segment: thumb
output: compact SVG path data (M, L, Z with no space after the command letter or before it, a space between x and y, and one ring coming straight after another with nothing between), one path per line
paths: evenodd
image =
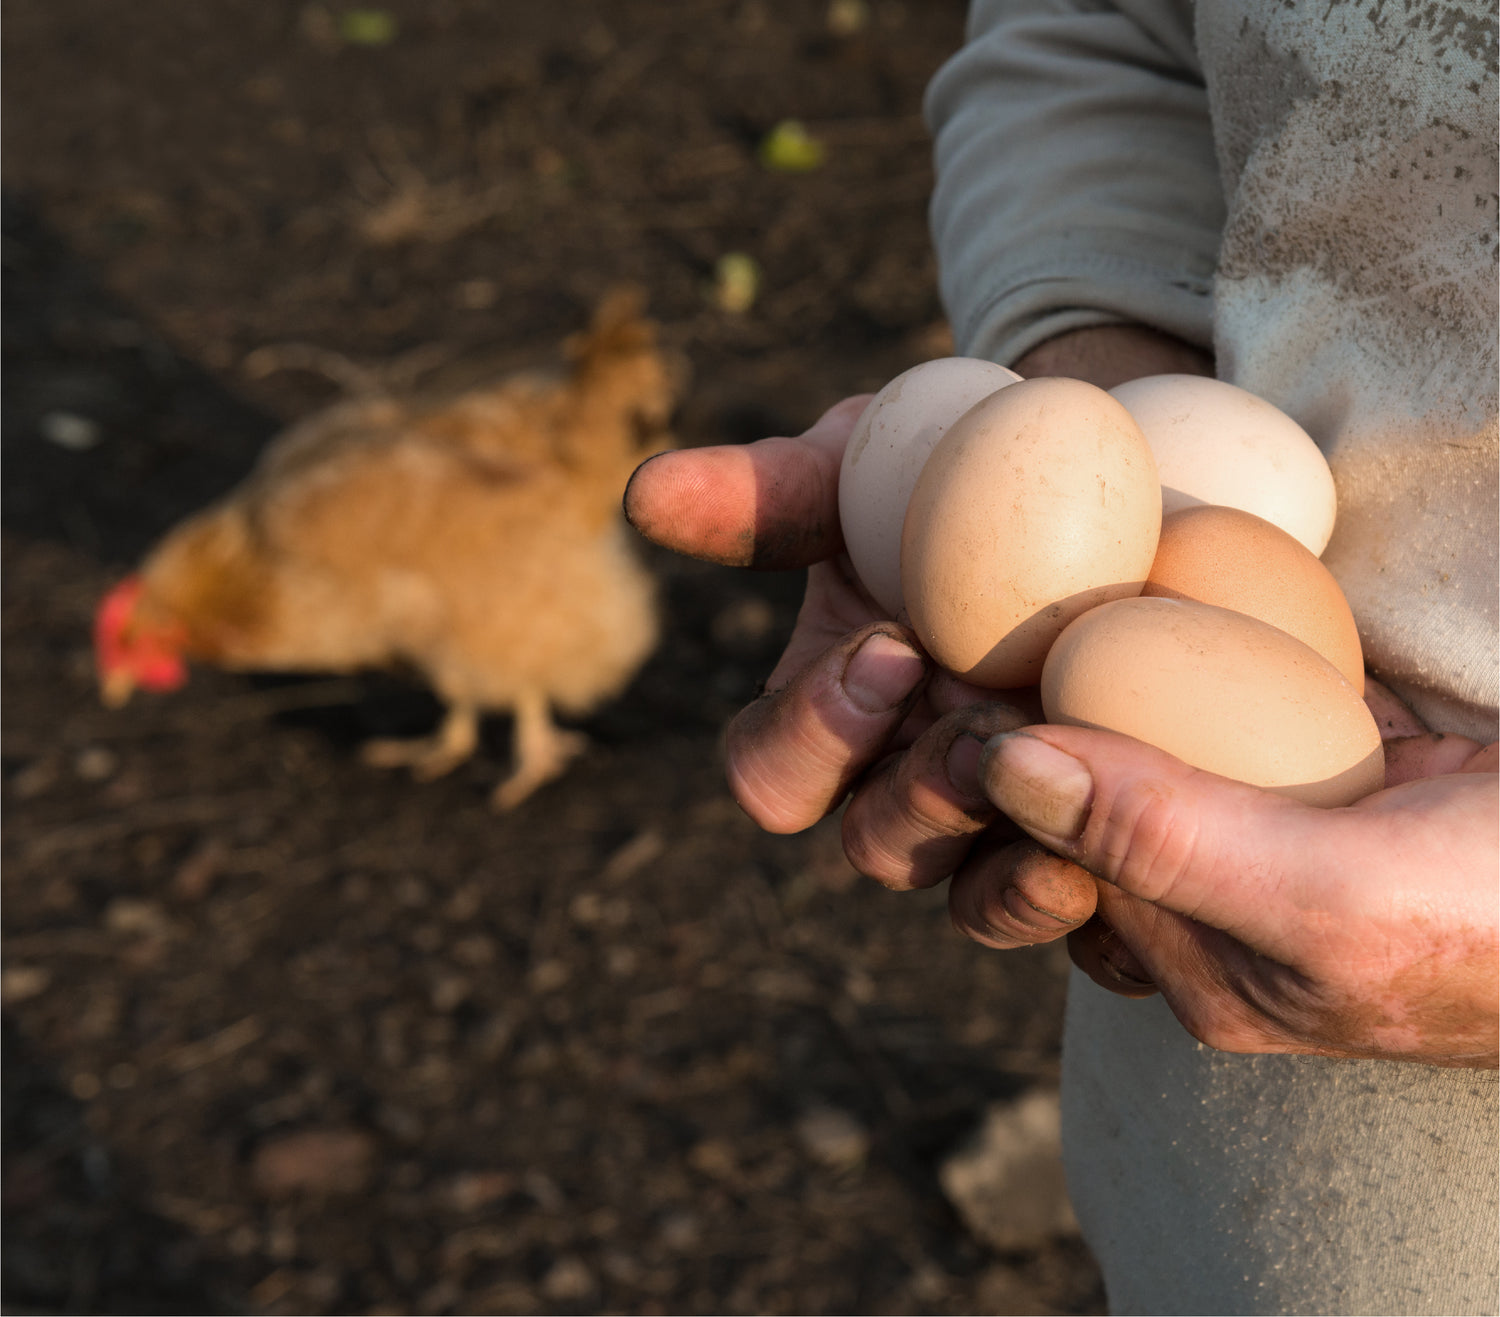
M997 807L1039 842L1129 895L1223 931L1270 955L1282 950L1288 907L1305 899L1303 878L1348 862L1348 836L1337 811L1316 808L1194 768L1142 742L1103 730L1045 725L1001 735L988 741L980 768L986 791Z
M838 510L838 481L844 447L870 395L859 395L834 404L805 434L794 438L769 438L750 444L675 450L655 455L635 470L624 493L626 519L644 537L675 552L728 566L786 569L802 568L838 554L843 547Z

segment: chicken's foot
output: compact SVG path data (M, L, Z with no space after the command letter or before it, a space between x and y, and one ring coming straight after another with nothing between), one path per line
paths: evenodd
M560 775L571 761L587 747L587 739L582 733L560 730L552 721L547 697L539 692L528 692L516 701L513 739L515 766L512 774L497 787L491 797L491 804L498 812L512 809L539 787Z
M471 757L478 745L479 717L474 706L456 705L449 708L440 726L432 736L419 738L384 738L368 741L361 748L361 758L366 764L383 768L408 767L417 780L428 781L446 774Z

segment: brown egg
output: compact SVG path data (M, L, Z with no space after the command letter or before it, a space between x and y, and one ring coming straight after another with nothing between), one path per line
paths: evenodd
M1151 566L1160 529L1161 496L1151 449L1126 409L1101 389L1073 379L1035 378L1006 386L972 407L950 426L927 459L908 505L900 548L902 589L912 626L938 664L980 686L1010 688L1036 684L1049 646L1071 619L1105 601L1139 594Z
M1305 546L1281 528L1253 514L1236 508L1204 505L1182 509L1164 516L1156 555L1142 595L1183 599L1224 607L1255 617L1293 635L1332 662L1361 696L1364 690L1364 663L1357 628L1343 592L1326 566Z
M1195 767L1324 807L1346 805L1383 787L1384 761L1379 728L1364 702L1333 664L1285 631L1239 612L1185 600L1141 597L1108 603L1080 617L1061 634L1048 656L1041 680L1041 699L1048 722L1110 729L1152 744Z

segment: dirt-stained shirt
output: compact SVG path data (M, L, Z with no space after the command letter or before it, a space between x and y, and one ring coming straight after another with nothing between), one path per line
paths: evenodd
M939 174L931 213L944 293L959 352L1009 363L1045 339L1075 327L1139 321L1214 350L1219 375L1279 405L1306 428L1328 457L1339 495L1338 523L1324 557L1350 598L1370 667L1437 730L1495 739L1497 698L1496 25L1491 0L1203 0L1194 8L1184 0L978 0L971 15L969 42L934 79L928 101ZM1064 1148L1070 1194L1117 1313L1495 1313L1497 1073L1303 1056L1236 1056L1198 1045L1161 1001L1126 1001L1073 972L1063 1047Z
M978 0L965 47L937 75L928 94L939 175L931 212L945 298L960 353L1009 362L1052 335L1092 324L1143 322L1215 351L1219 376L1275 403L1305 427L1328 457L1339 493L1339 523L1323 557L1349 596L1371 669L1435 728L1495 740L1500 684L1497 650L1497 463L1496 20L1491 4L1358 0Z

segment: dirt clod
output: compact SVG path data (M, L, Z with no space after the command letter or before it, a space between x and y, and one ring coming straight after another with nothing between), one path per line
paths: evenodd
M301 1195L357 1194L369 1184L375 1156L374 1142L365 1132L347 1128L302 1130L270 1137L255 1150L251 1166L251 1179L257 1193L273 1200Z

